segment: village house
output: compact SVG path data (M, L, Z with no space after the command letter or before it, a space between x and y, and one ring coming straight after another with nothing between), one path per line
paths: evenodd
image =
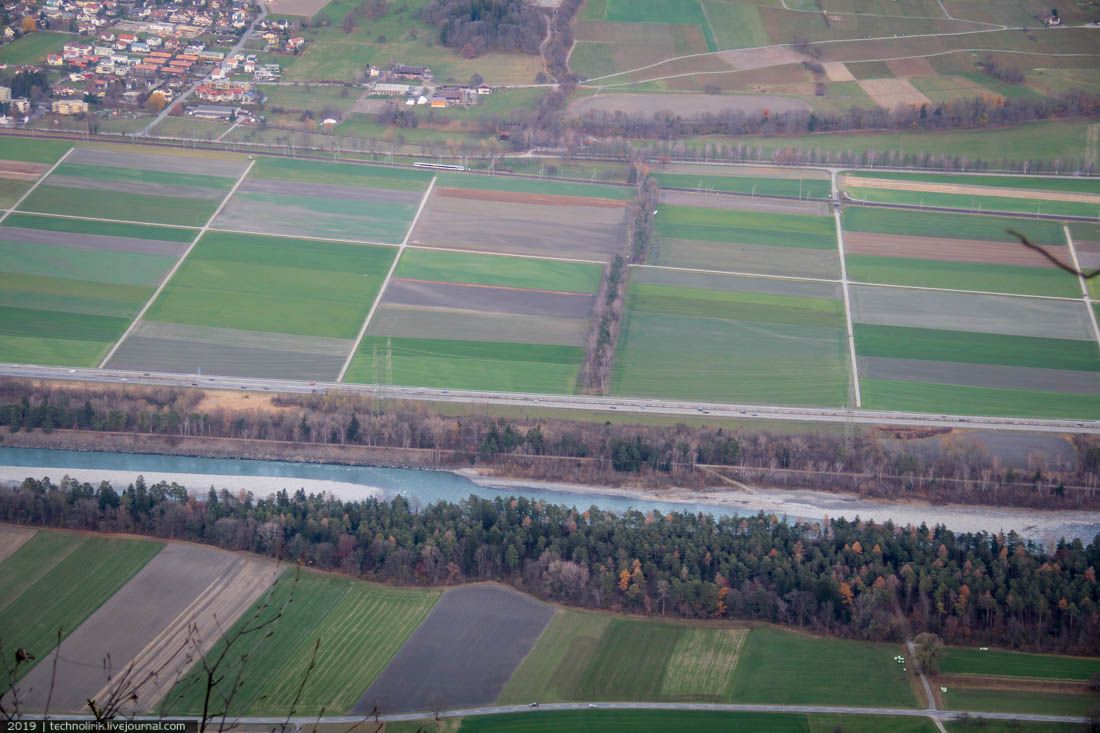
M88 110L88 103L81 99L58 99L51 102L51 111L56 114L63 115L74 115L86 113Z

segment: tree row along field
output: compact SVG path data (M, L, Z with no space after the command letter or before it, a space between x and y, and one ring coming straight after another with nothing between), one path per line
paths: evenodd
M0 361L150 371L320 381L350 382L560 394L578 393L604 268L624 245L632 209L632 187L351 164L127 147L125 155L112 146L0 140L0 155L53 169L48 177L26 182L25 198L0 227ZM854 404L857 380L864 407L959 414L1086 418L1100 414L1100 347L1078 279L1022 245L1009 230L1018 231L1061 263L1100 266L1100 233L1094 225L1012 216L968 213L972 190L1058 197L1100 195L1088 180L871 172L839 176L854 197L886 182L889 194L925 195L907 186L942 188L959 213L845 205L842 220L843 249L824 198L831 182L817 169L656 165L654 178L697 189L663 191L646 262L630 266L617 345L608 385L612 395L720 402L836 407ZM842 298L841 251L849 283L849 309ZM852 365L845 333L850 319L857 363ZM756 196L756 187L797 200Z
M135 688L125 710L187 716L202 713L208 666L217 665L212 701L233 715L305 715L446 710L455 707L563 702L726 702L902 708L923 707L913 663L903 645L836 639L765 625L746 625L728 621L685 622L660 619L665 610L655 606L649 619L557 607L494 584L463 585L444 590L390 587L289 567L197 545L136 540L0 525L5 552L0 567L7 601L0 611L0 636L6 648L24 648L36 658L15 668L15 684L25 711L43 706L56 674L52 711L86 712L86 700L111 687L97 661L113 653L113 670L125 670L136 651L146 654L173 627L195 629L167 666L172 678L155 685L118 673L113 684ZM939 699L951 709L1085 715L1098 699L1085 685L1100 669L1097 659L948 646L939 667L951 691ZM267 580L246 590L223 586L218 576L241 564L255 563ZM213 623L214 607L191 602L213 590L253 600ZM812 730L837 716L765 716L760 722L777 730ZM898 730L899 720L845 716L852 730ZM148 500L144 483L112 495L123 504ZM344 545L328 547L350 572L358 551ZM584 715L663 717L685 713L604 711ZM156 587L162 589L139 604L121 599ZM637 592L637 569L623 571L628 593ZM499 724L476 717L465 722L475 730ZM210 517L219 512L212 499L196 506ZM232 531L228 519L219 519L216 531ZM580 711L546 719L574 720ZM55 648L57 627L63 628L60 650Z

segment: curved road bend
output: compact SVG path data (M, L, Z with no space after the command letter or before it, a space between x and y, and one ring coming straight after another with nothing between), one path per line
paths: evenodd
M858 423L863 424L961 428L1039 432L1100 434L1100 420L1083 420L986 417L859 409L728 404L640 398L453 390L391 386L383 387L386 397L422 401L467 403L476 402L532 408L677 415L708 415L714 417L740 419L752 418L806 422ZM378 395L377 385L143 372L113 369L71 368L0 364L0 376L78 381L219 389L303 393L343 390Z

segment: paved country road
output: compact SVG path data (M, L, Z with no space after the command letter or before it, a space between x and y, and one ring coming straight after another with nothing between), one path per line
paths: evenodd
M536 707L530 705L490 706L446 710L438 713L439 718L457 718L483 715L591 709L608 710L654 710L699 711L741 713L748 712L811 714L851 714L881 716L925 717L943 721L951 721L962 717L1039 722L1068 723L1083 723L1089 720L1083 717L1017 713L1006 713L971 711L947 711L924 709L845 706L645 702L611 702L591 703L578 702L541 704ZM328 724L354 724L364 721L395 722L431 718L437 714L429 711L396 715L362 716L289 717L245 717L226 719L229 724L279 725L286 724L311 725L319 721ZM49 715L51 720L91 720L89 715ZM156 716L135 716L124 719L135 721L156 721L164 719ZM170 720L197 721L198 717L174 717ZM26 720L35 719L33 715L25 715Z
M386 397L419 401L498 404L532 408L675 415L697 415L741 419L751 418L794 421L961 428L1039 432L1100 434L1100 420L1002 418L856 409L747 405L639 398L476 391L386 386L384 390ZM233 377L218 377L105 369L49 367L0 363L0 376L108 383L299 393L338 391L342 390L377 395L380 389L375 385Z

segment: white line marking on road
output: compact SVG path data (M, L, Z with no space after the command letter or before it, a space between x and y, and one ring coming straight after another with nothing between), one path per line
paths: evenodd
M203 227L199 229L189 245L170 270L163 278L157 288L130 324L125 332L99 364L99 368L104 368L124 341L128 338L147 311L156 300L182 264L187 258L203 235L209 230L211 225L220 214L228 202L248 175L255 164L253 159L248 165Z
M406 245L410 249L431 250L476 255L483 255L530 259L546 260L590 264L607 265L605 261L526 254L468 249L427 245L415 243Z
M861 391L859 379L857 358L854 340L854 333L850 302L849 283L847 276L840 207L834 204L833 209L841 272L841 284L845 313L847 338L851 366L852 390L855 401L855 407L860 408L862 404ZM832 170L831 177L833 198L833 202L838 201L836 172Z
M16 211L23 202L35 191L37 187L49 177L59 165L61 165L64 161L75 148L70 147L38 180L34 182L31 186L0 218L0 224L7 219L10 214Z
M151 222L146 221L126 220L61 214L29 210L24 210L16 213L23 213L41 217L109 223L123 224L141 226L147 226L196 231L201 227L194 226Z
M336 380L338 382L343 382L346 374L358 350L372 319L382 300L403 253L408 246L408 242L424 210L436 183L437 179L434 175L423 196L417 211L400 245L387 274L349 352Z
M740 271L727 271L707 269L643 264L631 264L631 268L640 268L688 272L754 278L830 284L841 284L841 279L820 278L744 272Z
M399 247L399 243L389 243L364 240L323 237L303 234L277 233L256 231L228 228L210 227L207 231L266 237L317 241L344 244L395 247Z
M936 292L959 293L964 294L1046 300L1076 302L1081 299L1075 297L1042 295L991 291L971 290L948 288L869 282L849 280L849 284L859 286L888 288Z
M1093 306L1094 302L1091 297L1087 281L1082 273L1072 236L1068 225L1063 226L1065 238L1067 242L1071 256L1073 265L1079 274L1078 277L1082 292L1082 297L1085 303L1095 338L1100 347L1100 327L1098 323L1095 310Z

